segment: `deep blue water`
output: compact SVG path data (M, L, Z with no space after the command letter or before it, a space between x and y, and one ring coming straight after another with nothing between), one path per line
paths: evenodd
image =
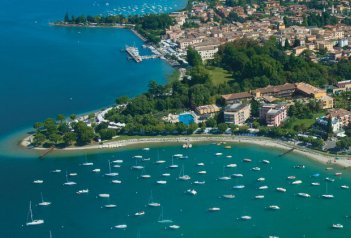
M7 134L19 129L29 127L36 121L42 120L50 116L54 117L60 113L67 115L94 110L112 104L117 96L125 95L134 96L146 90L148 81L153 80L164 83L167 75L172 73L172 68L160 59L144 61L141 65L128 61L125 53L119 51L127 44L133 44L141 48L142 43L137 37L127 30L109 29L85 29L52 27L47 25L50 21L61 20L66 12L76 15L85 14L105 14L119 6L139 6L139 10L133 13L140 13L144 3L154 6L161 4L165 6L182 8L186 1L144 0L119 0L103 1L81 0L36 0L32 1L18 0L1 0L0 5L0 69L1 75L0 100L2 104L2 109L0 113L0 135ZM145 9L145 13L151 10Z

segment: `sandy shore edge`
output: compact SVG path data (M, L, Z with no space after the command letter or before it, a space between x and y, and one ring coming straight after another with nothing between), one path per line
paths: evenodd
M95 150L108 150L135 145L162 144L160 143L178 144L208 142L221 142L236 143L251 144L266 147L281 149L286 151L294 148L294 152L324 164L335 164L344 167L351 167L351 162L347 156L338 156L339 159L335 160L335 155L331 155L310 149L304 148L284 141L271 139L270 138L262 137L220 136L191 136L187 137L154 137L130 139L106 142L101 145L96 144L79 147L70 147L62 149L54 149L59 152L70 151ZM21 141L20 145L26 148L30 147L31 135ZM40 151L48 150L46 148L31 148Z

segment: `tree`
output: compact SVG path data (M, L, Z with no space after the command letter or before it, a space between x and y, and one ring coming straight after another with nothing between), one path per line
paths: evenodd
M76 119L78 117L74 114L72 114L71 113L70 118L72 121Z
M68 23L69 21L70 23L70 19L68 13L66 13L64 17L64 22Z
M37 132L42 128L44 124L41 122L36 122L35 124L34 122L33 128L36 129Z
M190 66L195 67L195 66L199 66L203 65L201 56L200 55L196 50L190 47L188 47L187 52L187 62L188 62Z
M228 129L228 125L225 123L220 123L219 125L218 123L218 128L221 134L222 134Z
M259 117L259 112L260 104L256 99L252 99L251 102L251 115L254 117Z
M61 123L65 120L65 116L62 114L58 114L56 118L56 120L60 122Z
M63 140L66 145L71 145L75 140L76 142L77 137L76 133L72 132L68 132L64 134L63 139Z
M128 96L121 96L116 99L116 104L118 105L127 104L129 101L130 100Z
M217 124L216 120L213 118L209 118L206 122L206 126L209 127L215 127Z
M36 133L33 139L32 143L34 146L38 146L42 144L46 139L45 135L41 133Z
M57 126L55 120L51 118L49 118L44 121L44 129L46 130L47 136L48 136L57 132Z
M116 137L116 130L107 128L105 129L103 129L99 131L100 136L102 140L109 140L113 138L115 135Z
M53 133L49 135L49 140L53 142L55 144L57 144L62 138L59 134L55 133Z
M89 144L94 137L94 132L93 128L87 126L84 122L80 121L75 125L75 127L74 129L77 135L77 143L80 145Z

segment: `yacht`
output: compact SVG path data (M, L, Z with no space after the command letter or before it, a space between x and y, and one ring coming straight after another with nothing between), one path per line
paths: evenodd
M227 155L226 158L232 158L232 156L231 155Z
M238 166L235 164L229 164L225 166L228 168L234 168Z
M60 173L62 171L59 169L57 169L50 172L54 173Z
M155 182L158 184L162 184L161 185L167 184L167 181L163 180L159 180Z
M142 159L144 157L141 155L136 155L134 156L133 157L133 158L138 159Z
M147 147L142 149L145 151L149 151L151 149Z
M119 164L123 163L123 160L115 160L113 161L112 162L112 163L116 163Z
M84 189L77 191L76 194L82 194L89 193L89 189Z
M215 153L216 156L220 156L224 154L222 153Z
M320 186L320 183L318 182L312 182L311 185L314 186Z
M34 180L33 183L36 184L41 184L45 182L42 180Z
M206 171L202 170L204 171L199 171L198 174L206 174L208 172Z
M268 186L261 186L257 189L262 190L268 189Z
M101 169L97 168L95 169L93 169L92 172L97 173L101 172Z
M341 185L340 187L343 189L349 189L349 186L347 185Z
M202 163L197 163L198 166L205 166L205 164L201 162Z
M311 197L311 195L306 193L298 193L298 196L307 198Z
M245 188L245 185L236 185L232 187L235 189L241 189Z
M64 185L69 186L77 185L76 184L76 182L70 181L68 180L68 176L66 171L66 183L65 181Z
M170 225L169 228L172 229L178 229L181 227L178 225L172 224L174 225Z
M125 224L122 224L114 226L114 228L119 229L126 229L127 227L127 225Z
M113 204L107 204L103 206L106 208L114 208L118 206L114 204Z
M110 196L110 194L98 194L98 197L101 198L109 198Z
M111 182L115 184L121 184L123 182L120 180L112 180Z
M343 229L343 225L341 224L332 224L332 228L337 229Z
M286 189L285 188L277 187L276 190L280 192L286 192Z
M205 181L194 181L194 184L197 184L201 185L205 184Z
M147 174L142 174L140 177L144 179L147 179L151 178L151 175Z
M334 198L334 195L330 194L323 194L322 197L327 199L331 199Z
M233 174L230 176L235 177L243 177L243 174Z
M166 162L165 160L158 160L154 163L158 164L162 164Z
M174 164L174 156L172 156L172 161L170 166L169 167L170 169L174 169L179 167L178 166L177 164Z
M133 215L137 216L141 216L145 215L145 212L143 211L139 211L141 212L137 212Z
M266 196L262 195L257 195L256 194L255 199L262 199Z
M186 192L189 194L193 195L197 195L197 191L193 189L188 189Z
M31 206L31 202L30 200L29 207L29 214L28 214L30 219L28 221L27 219L26 226L28 226L39 225L44 223L44 220L42 219L33 219L33 214Z
M257 179L258 182L262 182L265 181L265 178L261 177Z
M69 173L69 176L73 177L79 175L76 173Z
M235 195L231 194L226 194L222 195L222 198L228 199L232 199L235 198Z
M188 175L185 175L184 172L184 166L183 164L182 169L180 172L178 179L186 181L186 180L190 180L192 178Z
M271 205L267 208L274 210L278 210L281 208L279 206L275 205Z
M41 195L41 202L37 204L40 206L48 206L52 203L50 202L44 201L42 192Z
M218 180L223 180L224 181L229 180L232 178L227 176L221 176L223 177L219 177Z
M240 219L243 220L250 220L253 218L250 216L244 215L246 216L241 216Z
M255 167L251 169L254 171L260 171L260 168L259 167Z
M168 177L172 174L168 173L163 173L162 176L164 177Z
M117 164L113 165L113 168L120 168L122 166L120 164Z
M296 179L296 176L288 176L287 178L288 180L292 180Z
M270 161L268 160L262 160L262 163L269 164L270 164Z
M220 208L218 207L212 207L208 209L208 211L213 212L221 211L220 210Z
M160 223L172 223L173 221L169 219L164 219L163 211L163 207L161 207L161 212L157 222Z
M159 207L160 205L161 204L153 201L153 195L151 190L149 201L148 204L149 207Z
M111 177L118 176L118 173L114 172L111 171L111 164L110 160L108 161L109 167L109 173L105 173L105 176Z
M86 162L81 164L83 165L81 166L91 166L95 165L91 162Z
M247 158L245 158L244 160L243 158L243 162L248 162L246 163L251 162L252 162L252 160Z
M291 183L291 184L295 185L302 184L302 181L300 180L296 180Z

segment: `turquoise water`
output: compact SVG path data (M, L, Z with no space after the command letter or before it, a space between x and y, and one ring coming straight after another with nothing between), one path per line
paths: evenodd
M188 113L184 114L180 114L179 117L179 121L185 124L186 125L188 125L194 122L194 119L192 115Z
M211 144L196 145L190 150L181 149L180 145L174 146L154 147L147 151L136 149L68 157L62 158L54 155L42 161L24 159L4 160L0 169L3 178L0 182L3 192L1 198L2 210L0 214L2 237L46 237L50 229L55 237L226 237L267 237L271 235L282 237L348 237L351 229L351 220L344 217L351 214L351 209L349 205L350 191L341 189L339 185L351 183L350 175L334 176L338 169L327 171L323 167L303 158L293 155L278 158L279 152L252 146L234 146L230 149ZM46 200L53 203L48 207L33 206L34 217L44 219L46 224L35 227L22 227L26 220L29 200L36 204L40 201L40 191ZM164 212L164 219L170 219L180 226L179 230L164 229L169 225L157 223L162 208L146 207L152 190L154 202L160 202ZM108 171L108 160L124 160L121 168L114 168L112 172L118 172L119 176L111 178L102 175ZM65 171L78 173L77 177L71 177L70 180L77 182L77 186L63 186L65 179ZM335 178L335 182L328 182L328 193L334 194L335 198L330 200L320 198L326 191L325 176ZM174 163L180 166L176 169L169 169L172 155L179 153L187 155L188 159L174 159ZM140 179L141 171L130 170L137 163L145 167L144 173L152 175L150 179ZM192 177L190 181L177 181L182 165L186 174ZM242 173L244 177L223 181L217 179L222 176L229 176L234 173ZM293 175L304 183L294 186L286 177ZM125 230L109 229L117 224L127 224L129 228ZM102 192L111 194L109 201L95 197ZM345 226L343 230L334 230L330 228L333 223L340 223ZM311 194L312 198L303 198L295 196L299 191ZM115 203L117 207L109 210L100 207L107 203ZM88 194L78 195L74 193L78 190L87 188L90 190ZM235 194L235 199L223 199L219 197L224 194ZM270 205L278 205L282 209L275 211L265 209ZM195 189L198 193L195 197L184 192L188 189ZM207 212L209 207L220 207L221 211L214 213ZM249 222L236 219L244 215L253 217ZM146 162L132 157L138 155L152 159ZM283 187L288 190L284 193L276 192L275 187ZM243 190L236 190L231 187L242 184L246 186ZM44 184L32 184L34 179L44 179ZM139 211L145 211L145 216L135 217L133 214ZM157 185L156 180L167 180L167 185ZM292 167L304 163L306 169L296 169ZM257 200L253 197L259 194L265 195L265 199ZM236 163L237 168L224 168L227 164ZM90 172L95 168L101 168L100 175ZM112 179L120 179L122 184L111 184ZM157 159L166 160L165 164L154 164ZM256 182L258 177L266 177L266 182ZM85 162L93 162L94 166L80 166ZM203 185L193 184L194 180L207 182ZM270 186L267 190L257 190L262 185ZM321 182L321 186L311 186L310 182ZM252 158L252 163L241 162L245 158ZM269 159L271 164L262 164L262 159ZM61 169L62 173L55 174L49 171ZM162 173L171 173L171 177L161 177ZM207 175L197 174L201 170L207 170ZM310 177L316 173L322 174L318 178ZM261 167L260 171L251 170L256 166ZM202 161L206 166L196 166ZM223 156L215 156L220 151ZM232 154L232 158L225 157Z

